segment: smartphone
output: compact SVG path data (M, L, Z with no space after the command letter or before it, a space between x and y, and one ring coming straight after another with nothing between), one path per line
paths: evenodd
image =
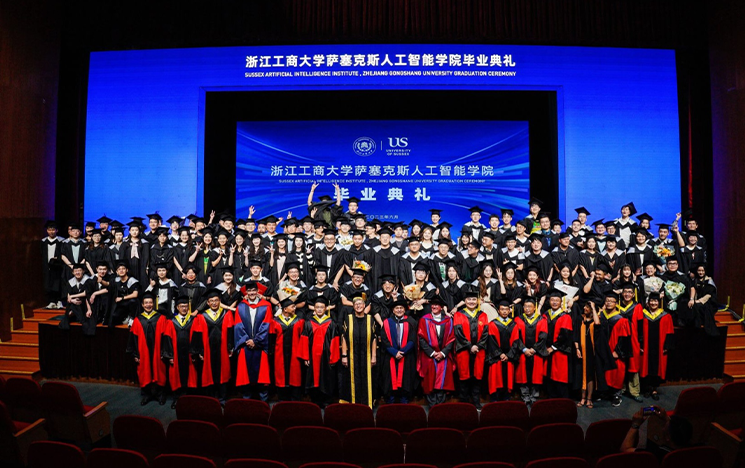
M642 410L643 414L643 416L649 416L653 415L657 413L657 411L656 407L652 406L648 407L644 407Z

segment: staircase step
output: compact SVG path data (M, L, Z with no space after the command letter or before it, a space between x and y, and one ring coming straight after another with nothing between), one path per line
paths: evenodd
M18 343L32 343L38 345L39 340L38 331L18 330L13 330L11 334L11 341Z
M731 312L727 311L717 311L714 317L718 320L728 320L726 319L732 320L733 318Z
M727 337L727 341L726 343L728 348L733 347L745 346L745 333L739 332L734 333L729 333Z
M41 381L41 375L40 371L22 371L4 370L0 370L0 376L6 380L13 377L22 377L31 378L37 381Z
M32 373L37 372L41 369L40 368L38 359L28 360L10 359L6 357L0 357L0 374L7 371L23 371ZM30 357L25 359L31 359Z
M0 355L4 356L25 357L30 357L38 359L39 353L38 345L31 343L24 343L4 342L0 344Z
M37 331L38 333L38 326L40 322L41 321L31 319L27 319L20 322L21 328L16 330L31 331Z
M54 317L59 316L64 314L64 309L34 309L32 318L37 319L49 319Z

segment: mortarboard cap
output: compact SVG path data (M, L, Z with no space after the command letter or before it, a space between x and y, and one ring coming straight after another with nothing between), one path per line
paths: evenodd
M450 223L446 222L441 222L443 223L439 223L438 228L441 229L445 228L450 229L454 226Z
M180 223L184 220L183 219L177 216L172 216L166 221L169 224L176 223Z
M148 298L154 300L155 298L154 294L152 292L148 291L147 291L143 293L141 297L141 301L143 301Z
M645 213L639 214L641 215L636 216L637 219L641 221L641 220L645 220L645 219L651 222L654 218L652 218L649 214Z
M109 218L104 214L103 216L96 220L98 221L96 222L108 224L111 223L112 220Z
M359 204L360 203L360 199L356 197L350 197L347 199L348 203L355 203Z
M387 282L395 285L396 283L396 277L393 275L382 275L378 277L378 278L382 284Z
M637 211L633 202L630 202L622 206L622 208L627 207L629 208L630 212L630 216L636 215Z
M583 213L588 216L591 214L586 208L582 206L583 207L575 208L575 212L577 212L577 214L581 214Z
M221 291L215 288L212 288L206 292L205 297L207 299L214 297L220 297L222 293Z
M155 213L149 214L146 215L148 219L154 219L160 221L162 221L162 216L156 211Z
M264 218L264 222L267 223L276 223L280 220L278 218L273 215L271 215Z
M280 302L280 307L284 309L288 307L296 305L295 304L295 302L289 297L281 301Z
M480 213L484 211L483 209L478 206L474 206L468 209L468 211L472 213Z
M52 220L48 220L45 224L45 229L53 228L56 229L58 228L58 225L56 221Z
M419 261L421 262L417 262L413 267L413 271L422 271L429 272L429 266L424 262Z
M514 211L511 209L501 209L501 214L503 217L506 213L507 214L511 216L514 216Z
M183 304L188 304L190 300L188 296L186 295L181 295L176 298L175 303L176 305Z
M541 207L543 206L544 202L539 199L535 197L531 197L528 202L529 207L530 206L535 204Z
M442 211L441 209L430 209L428 210L431 214L436 215L440 215Z
M597 220L590 224L596 228L600 225L604 225L604 219L602 218Z

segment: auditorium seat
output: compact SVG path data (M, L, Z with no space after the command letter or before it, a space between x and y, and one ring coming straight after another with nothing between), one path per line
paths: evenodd
M576 404L573 400L564 398L539 400L534 403L530 411L530 420L531 428L547 424L558 423L576 423L577 419L577 409Z
M343 462L313 462L309 463L306 463L300 466L300 468L362 468L359 466L354 464Z
M88 456L87 463L87 468L148 468L149 464L145 456L137 452L129 450L112 448L98 448L92 450Z
M429 464L412 463L392 464L379 466L378 468L437 468L437 466Z
M45 429L45 419L40 419L32 423L27 423L20 421L13 421L7 407L4 403L0 402L0 461L5 461L9 463L17 463L25 466L30 446L37 441L43 441L47 439L47 433Z
M707 386L693 387L683 390L679 396L674 410L667 412L669 416L676 415L686 418L691 424L693 428L692 443L699 443L704 441L709 431L710 424L713 420L718 408L718 403L717 392L713 387ZM665 423L663 418L651 416L648 421L648 438L654 441L659 440L662 435Z
M590 468L590 464L582 458L576 457L553 457L539 460L535 460L528 463L525 468Z
M337 403L328 405L324 411L324 426L336 430L341 437L348 431L352 429L363 428L371 428L375 427L375 422L372 409L366 405L360 404L341 404Z
M113 435L117 448L132 450L142 454L152 463L156 456L166 451L166 435L162 422L156 418L144 416L132 415L124 415L116 418L113 425Z
M95 406L83 405L76 387L68 383L47 381L42 387L42 392L44 399L47 418L47 429L53 438L72 441L78 444L93 444L110 435L110 418L106 407L108 402L102 402Z
M295 426L323 426L323 419L320 407L313 403L307 402L292 401L288 402L279 402L273 406L269 419L269 425L275 428L281 434L288 428Z
M595 468L658 468L659 464L656 457L652 454L648 452L631 452L627 453L618 453L602 457L595 466Z
M279 434L275 429L269 426L257 424L233 424L223 429L222 436L224 451L224 458L229 459L265 459L278 461L282 459L281 454L281 446ZM250 440L250 444L245 442Z
M176 416L178 420L195 420L213 423L219 428L223 427L224 421L222 408L218 399L213 397L193 395L185 395L178 398L176 408Z
M492 426L494 427L479 428L470 433L467 439L467 460L471 462L492 461L508 462L516 465L522 462L525 457L526 436L523 430L517 427L503 426Z
M29 378L15 377L7 379L3 392L3 400L7 405L13 420L26 422L30 423L45 418L42 391L40 385L35 381Z
M708 446L693 447L675 450L664 456L659 468L722 468L723 464L723 460L719 451L715 448Z
M271 410L268 403L259 400L240 399L232 399L227 401L224 408L224 422L225 426L238 423L259 424L267 425L269 420Z
M466 452L466 439L462 432L455 429L441 428L426 428L412 431L407 438L406 453L406 462L432 464L440 468L449 468L461 463L465 460Z
M608 419L591 423L586 431L584 444L585 456L589 461L593 462L604 456L612 454L618 453L631 425L631 419Z
M341 441L337 432L332 429L320 426L298 426L287 428L282 435L282 453L285 463L291 467L296 467L305 463L326 461L333 462L342 461L343 452Z
M212 459L218 459L222 457L223 450L220 430L215 424L203 421L189 420L177 420L169 423L166 433L166 453L195 455Z
M736 432L728 430L718 423L713 422L707 436L705 441L706 445L714 447L720 452L723 458L723 465L726 467L734 467L738 461L745 456L743 440L743 430L742 428ZM740 465L736 465L741 467L742 461Z
M278 461L261 459L233 459L227 461L224 466L224 468L289 468L283 463Z
M207 458L193 455L177 454L164 454L157 457L151 465L152 468L216 468L216 463Z
M86 460L83 451L78 447L74 445L66 443L50 441L36 441L30 445L28 453L28 468L78 468L85 467Z
M584 435L581 427L577 424L563 423L557 423L555 424L547 424L535 427L528 433L526 440L526 452L529 460L537 460L552 457L582 457L584 453Z
M387 404L379 407L376 414L376 427L388 428L398 431L406 441L408 434L415 430L427 427L427 416L423 406L412 404Z
M745 422L745 382L733 382L723 385L717 392L718 403L717 410L714 421L723 427L737 434L743 426Z
M380 428L360 428L348 431L343 438L343 448L344 458L346 462L357 464L367 468L375 468L380 465L395 463L400 463L404 461L404 451L403 440L400 434L392 429Z
M459 430L465 433L467 433L477 428L479 424L479 415L475 406L469 403L456 402L437 405L431 408L428 415L428 427L450 428Z
M480 462L473 462L461 464L454 467L455 468L514 468L517 466L511 463L494 461L491 462L487 461L482 461Z
M517 427L525 431L529 431L531 427L530 422L530 415L527 407L523 402L515 401L502 401L498 402L494 402L484 405L480 414L480 427L499 426L512 426Z

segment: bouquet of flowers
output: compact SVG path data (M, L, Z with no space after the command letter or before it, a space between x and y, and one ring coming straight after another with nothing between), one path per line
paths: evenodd
M664 285L664 281L660 278L655 276L644 279L644 289L646 294L649 294L651 292L660 292Z
M352 269L358 269L362 270L366 272L369 272L371 268L371 265L364 261L360 260L354 260L353 262Z
M293 300L296 300L301 291L300 289L296 287L289 284L289 282L287 282L282 285L278 291L278 297L280 301L289 298Z
M686 289L684 285L678 282L668 281L664 286L665 297L669 298L669 310L674 311L677 309L677 304L676 300L684 293Z
M408 301L415 301L423 298L424 294L420 287L415 284L411 284L404 287L404 295ZM411 310L422 310L423 306L419 304L415 304L410 306Z
M663 263L666 263L666 259L671 256L675 254L674 250L667 245L663 244L659 244L655 249L655 254L661 259Z
M347 247L353 245L353 241L351 237L349 238L341 238L339 241L340 245L344 246L342 247Z

